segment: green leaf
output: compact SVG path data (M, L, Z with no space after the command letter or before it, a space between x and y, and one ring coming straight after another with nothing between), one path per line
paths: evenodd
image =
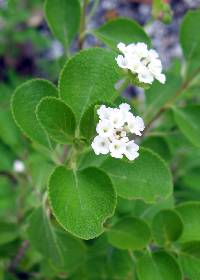
M200 203L198 202L187 202L189 203L184 203L180 205L178 205L176 209L180 215L184 225L184 229L182 234L179 240L180 242L199 241L200 241L200 225L199 221L200 213Z
M180 263L183 269L185 275L190 279L196 279L198 280L200 273L200 243L198 240L197 242L193 242L185 243L182 248L179 257Z
M80 135L84 137L90 141L94 136L96 133L96 126L98 121L97 108L97 104L93 105L91 105L85 112L82 117L80 123Z
M72 142L75 135L75 131L76 125L75 117L73 113L69 107L62 101L53 97L47 97L42 99L40 103L38 105L36 110L36 114L39 122L40 122L42 127L43 127L52 139L60 143L67 143Z
M178 264L175 259L167 253L162 251L160 252L156 252L151 255L152 256L148 255L147 254L140 258L136 266L137 270L137 275L139 280L181 280L183 279L181 270Z
M12 169L14 160L15 158L15 156L9 148L2 143L0 141L0 156L1 154L0 161L0 171L8 171Z
M52 228L52 227L43 207L39 207L34 211L29 220L29 225L27 230L29 241L30 239L31 244L45 257L51 260L55 265L59 265L62 261L62 257L55 233Z
M144 220L149 224L151 224L154 217L160 210L165 209L169 209L174 208L174 200L172 196L171 196L165 200L163 199L153 204L147 204L142 200L129 200L118 197L118 202L117 206L116 211L119 216L129 215L142 218Z
M120 249L129 249L136 250L144 248L149 242L151 237L150 229L148 225L142 220L137 218L131 217L127 217L120 220L109 229L107 233L108 239L111 244L115 247L119 248Z
M143 142L142 141L142 146L150 149L159 155L164 159L167 161L169 161L171 158L171 152L168 144L164 137L160 136L150 136L146 138L145 138Z
M110 176L118 195L124 198L129 199L141 199L145 201L150 203L154 202L158 199L163 199L169 197L172 192L172 178L169 170L166 164L160 157L149 150L141 148L139 152L140 154L138 158L133 162L128 161L124 160L120 160L109 157L99 166Z
M52 227L51 223L43 207L39 207L39 208L35 210L30 218L29 222L28 231L27 229L29 239L31 243L43 256L47 260L50 267L54 270L60 272L64 271L70 274L84 261L86 254L86 249L82 242L74 237L65 232L56 229Z
M4 109L0 109L0 137L3 142L7 145L14 149L18 147L21 142L20 135L19 131L12 117L12 115L8 108Z
M17 208L17 197L18 193L17 190L13 186L10 181L7 177L0 177L0 217L7 217L11 216L16 215Z
M46 0L45 5L45 16L48 24L52 32L57 39L61 41L61 42L65 48L69 47L70 44L78 31L80 22L80 2L77 0Z
M49 180L49 189L48 193L52 209L55 216L58 221L66 230L79 237L85 239L90 239L100 235L103 231L103 223L108 217L112 216L116 205L116 195L109 177L102 171L96 168L88 168L81 171L77 171L68 170L64 167L60 166L55 169Z
M183 108L173 108L174 116L176 122L181 131L188 140L194 145L199 148L200 146L200 105L189 105Z
M31 170L31 177L34 188L38 191L42 191L47 184L47 179L48 181L49 176L52 172L55 167L53 163L52 165L52 162L44 158L44 157L37 153L35 153L28 156L27 165L28 170Z
M18 237L19 233L18 227L17 225L13 223L0 221L0 229L1 227L0 234L0 245L6 244L14 240Z
M183 224L179 215L173 210L161 210L161 211L157 213L154 217L152 224L152 233L155 240L158 245L163 246L168 245L169 243L178 239L182 233L183 229Z
M60 92L60 96L65 102L71 108L75 114L78 123L83 115L84 111L91 105L100 100L102 100L102 102L111 101L117 96L117 92L114 88L114 86L117 81L119 77L117 72L117 68L113 53L108 51L104 49L96 48L92 48L90 49L82 51L69 60L65 66L61 74L59 85Z
M181 25L180 32L180 41L183 51L185 57L188 63L188 67L187 71L189 76L193 77L194 71L199 70L200 70L200 61L199 63L200 55L200 37L199 30L200 14L200 10L195 10L197 11L189 11L184 18Z
M154 119L153 118L163 106L167 104L172 98L174 98L181 85L181 78L175 74L169 73L166 76L166 82L165 86L156 81L153 84L150 89L145 92L146 98L146 107L145 116L145 121L147 124L150 120Z
M63 257L63 263L60 263L58 267L54 268L58 271L64 271L69 275L70 275L76 271L79 266L86 261L86 256L87 252L86 247L82 241L64 231L56 230L55 233L56 233L58 245L60 249L61 253Z
M119 280L130 279L134 279L135 272L134 271L135 265L128 252L124 250L119 250L110 246L107 241L105 234L104 234L99 238L95 239L89 247L87 260L72 278L73 280L88 279L86 280L103 279L110 279L114 280L115 279Z
M147 44L148 45L150 45L150 40L145 32L141 26L136 22L132 20L125 18L118 18L113 20L109 21L97 29L91 32L97 37L97 38L107 45L115 50L117 49L117 44L121 42L128 44L132 43L143 42Z
M41 127L37 120L36 116L35 111L37 105L43 97L50 96L56 97L58 93L55 86L49 82L45 80L36 79L27 82L18 87L15 92L13 96L12 103L12 109L15 121L19 127L26 135L26 136L40 144L47 146L49 146L49 141L47 136L45 132Z

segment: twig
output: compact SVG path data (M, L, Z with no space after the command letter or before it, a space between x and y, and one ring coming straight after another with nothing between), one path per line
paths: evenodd
M85 34L86 20L86 11L88 3L88 0L84 0L83 3L82 12L80 24L80 29L79 36L78 45L79 49L82 49L83 47Z
M8 268L9 271L11 272L15 272L16 270L16 269L23 258L29 246L29 242L28 240L24 240L17 253L17 254L11 262Z
M15 186L17 183L17 179L11 172L5 171L0 171L0 176L2 176L7 177Z
M143 135L150 129L155 120L157 120L160 116L163 113L172 105L177 98L179 96L188 88L190 84L199 73L200 72L200 68L198 68L195 72L193 76L185 81L181 86L174 96L165 104L165 106L160 109L157 113L150 121L146 126L145 130Z

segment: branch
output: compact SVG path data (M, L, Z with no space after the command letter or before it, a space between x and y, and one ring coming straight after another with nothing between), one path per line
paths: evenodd
M11 262L8 268L9 271L11 272L15 272L16 270L16 269L23 258L29 246L29 242L28 240L24 240L22 243L22 244L19 249L16 256L15 257Z
M195 72L193 76L192 77L188 79L184 82L183 83L180 88L172 98L164 105L150 121L146 126L143 135L149 130L154 122L155 121L173 104L176 100L178 96L179 96L188 88L190 84L196 77L200 72L200 68L198 68Z

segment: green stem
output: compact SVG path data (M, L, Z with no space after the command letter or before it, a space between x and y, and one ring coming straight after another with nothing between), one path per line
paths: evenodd
M85 36L86 18L86 11L89 0L83 0L83 4L81 17L80 24L79 38L78 45L79 49L82 49L83 47L84 40Z
M101 0L94 0L94 2L90 12L87 18L86 22L89 22L94 15L99 4L99 1Z
M125 90L129 84L129 79L127 78L126 77L120 86L118 90L118 94L121 95Z
M179 89L173 97L160 109L157 113L147 124L144 132L143 135L143 137L146 133L151 127L154 122L155 121L169 108L170 108L180 95L189 87L191 83L196 77L200 72L200 68L198 68L192 77L189 78L185 80Z

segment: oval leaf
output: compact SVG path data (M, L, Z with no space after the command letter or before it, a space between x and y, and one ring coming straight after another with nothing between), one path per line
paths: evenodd
M63 261L60 249L58 245L56 236L54 231L53 230L49 220L47 217L43 207L38 207L33 213L30 217L27 231L29 239L31 243L43 256L51 260L56 265L57 265ZM51 244L51 246L48 245ZM37 226L40 225L39 227Z
M22 130L26 135L26 136L40 144L47 146L49 146L49 141L47 136L45 132L41 127L37 120L35 112L36 107L39 102L43 98L47 96L51 96L56 97L58 93L56 87L51 83L45 80L35 79L37 80L32 80L23 84L17 88L13 96L12 103L12 109L15 120L17 124Z
M189 106L182 108L173 108L173 109L175 120L181 131L188 140L194 145L199 148L200 146L200 105L189 105Z
M139 259L139 260L136 267L137 271L137 275L139 280L182 280L182 273L180 268L178 264L174 258L165 252L157 252L152 254L152 256L148 255L145 255Z
M189 65L188 69L188 73L192 78L192 73L198 69L199 69L200 65L199 58L200 60L200 35L199 30L200 14L200 10L195 10L197 11L189 11L184 18L181 25L180 32L180 41L183 51L185 58L186 58Z
M49 197L54 215L58 221L66 230L79 237L85 239L90 239L97 236L103 232L102 224L107 218L113 214L116 204L116 195L109 177L103 172L96 168L88 168L82 171L76 171L68 170L64 167L61 166L56 168L50 178L49 185Z
M200 213L200 203L196 202L191 202L187 203L184 203L178 206L177 207L176 209L180 215L184 225L184 229L182 234L179 240L180 242L199 241L200 241L200 225L199 221Z
M150 149L159 155L164 159L167 161L169 161L171 158L171 153L170 148L167 142L164 137L160 136L150 136L146 138L145 138L143 142L142 141L142 146Z
M63 44L65 48L67 48L75 36L79 28L80 20L80 2L77 0L46 0L45 5L45 13L46 19L51 30L55 37Z
M198 241L194 242L191 242L184 244L181 250L181 252L179 256L179 259L185 275L190 279L198 279L200 274L200 242Z
M155 240L157 244L161 246L168 245L169 243L178 239L182 233L183 229L183 224L180 217L179 216L174 210L169 210L165 209L167 210L163 210L156 214L153 220L152 225L152 233Z
M108 239L111 244L115 247L119 248L120 249L129 249L136 250L144 248L149 242L151 237L150 230L149 226L142 220L137 218L129 217L125 217L127 218L122 219L115 224L107 233Z
M75 130L76 126L75 117L71 109L62 101L58 99L52 97L48 97L43 99L42 100L37 107L36 112L37 117L42 126L53 140L54 140L61 143L67 143L72 142L73 138L75 134Z
M78 123L84 112L88 107L101 99L102 102L111 101L117 96L116 89L115 91L114 86L118 79L119 78L116 67L116 64L113 53L99 48L92 48L94 49L85 50L76 55L71 59L67 63L64 68L61 75L59 85L60 91L60 95L67 105L72 109L76 116Z
M91 32L97 37L97 38L110 47L114 49L117 49L117 45L120 41L126 44L141 42L147 43L145 44L150 45L150 40L145 32L141 26L136 22L132 20L125 18L117 18L106 23L99 28Z
M86 253L86 249L84 245L81 241L74 237L63 231L57 230L53 228L49 219L46 214L44 207L40 207L35 210L29 220L28 233L29 239L31 243L42 255L46 260L48 260L51 267L58 271L64 271L69 274L73 272L78 266L80 262L84 261Z
M133 162L128 161L124 160L120 160L109 157L102 163L101 167L110 177L114 185L118 195L124 198L129 199L141 199L147 202L154 202L160 198L165 198L169 197L172 192L172 178L169 170L166 164L160 157L149 150L145 149L140 149L140 156Z
M0 245L6 244L16 239L19 235L19 230L17 224L5 222L1 221L0 224L1 231L0 232Z

